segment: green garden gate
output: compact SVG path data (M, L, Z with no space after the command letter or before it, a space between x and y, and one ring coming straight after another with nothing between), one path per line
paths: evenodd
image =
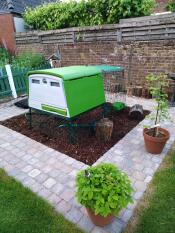
M45 65L40 67L34 68L25 68L15 67L11 66L12 75L13 75L14 84L16 89L17 95L19 95L26 94L27 90L26 80L27 74L29 71L33 70L37 70L50 68L51 67L47 64ZM9 82L7 74L5 68L0 68L0 99L6 98L8 97L12 97L12 93Z

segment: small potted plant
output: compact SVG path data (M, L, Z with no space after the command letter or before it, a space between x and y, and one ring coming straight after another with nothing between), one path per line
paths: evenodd
M126 174L122 173L115 165L107 163L103 163L96 166L89 167L88 169L80 171L77 175L76 180L77 191L76 195L79 203L86 207L89 216L94 224L98 226L103 226L108 224L113 221L114 215L118 214L121 209L127 206L128 203L132 202L132 193L133 189L132 188L131 183Z
M169 132L165 129L160 127L161 122L170 118L168 108L169 110L168 98L168 94L167 96L166 91L169 85L169 83L166 75L162 74L158 75L149 74L146 78L148 82L148 87L153 98L157 103L155 110L156 110L154 115L154 113L149 116L148 116L153 124L149 126L148 125L144 127L143 133L145 144L145 146L148 152L154 154L160 154L162 151L166 143L170 136Z

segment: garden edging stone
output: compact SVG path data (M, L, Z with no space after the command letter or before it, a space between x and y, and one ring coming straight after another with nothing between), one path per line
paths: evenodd
M164 127L170 131L171 136L161 154L157 156L149 154L145 149L142 134L143 124L145 124L146 120L138 125L113 147L100 158L95 164L102 162L108 162L116 164L122 171L127 173L132 182L133 186L135 190L133 196L135 202L120 212L119 216L115 218L114 222L109 225L102 228L97 227L91 223L84 208L78 204L75 198L75 176L79 170L87 168L85 164L69 157L29 138L12 130L0 125L0 167L4 169L11 176L12 176L21 182L25 186L29 188L45 199L55 207L57 211L62 213L67 219L73 222L83 229L85 232L98 233L119 233L126 225L133 213L135 207L142 196L157 169L165 156L170 149L175 139L175 121L173 118L171 122L165 122ZM0 120L4 120L23 113L26 112L11 105L11 107L2 108L0 112ZM152 110L154 103L150 100L131 98L126 98L131 105L138 103L143 105L144 109ZM175 115L175 108L171 108L170 113Z

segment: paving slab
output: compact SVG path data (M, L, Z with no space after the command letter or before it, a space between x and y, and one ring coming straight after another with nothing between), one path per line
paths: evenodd
M6 108L6 106L4 107L0 106L0 121L4 121L5 120L13 117L16 116L23 114L27 112L28 112L28 110L19 108L13 105L12 106L8 106Z
M135 207L145 191L154 174L160 165L163 159L171 147L175 139L175 119L172 118L172 122L165 122L164 127L170 131L171 136L163 152L158 156L152 155L146 152L143 139L142 132L143 126L147 120L145 120L138 125L99 159L94 165L103 162L109 162L118 166L122 171L127 173L132 182L135 191L133 194L134 203L123 209L113 223L108 226L101 228L96 226L90 221L84 208L76 201L75 194L75 178L78 171L87 167L84 163L80 162L31 139L19 133L0 125L0 167L6 170L7 173L17 179L36 193L45 199L54 206L57 211L62 213L66 218L76 224L86 232L95 233L120 233L126 225L133 213ZM13 106L7 106L3 108L0 105L0 121L25 113L26 111ZM127 104L131 106L137 103L141 104L145 107L143 108L152 111L154 106L154 102L149 100L134 97L127 97ZM175 108L170 108L171 115L175 114Z

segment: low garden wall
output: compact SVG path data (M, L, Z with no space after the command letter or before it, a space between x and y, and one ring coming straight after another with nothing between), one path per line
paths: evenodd
M119 24L111 25L99 26L80 28L75 28L41 32L42 31L36 31L16 34L17 52L34 50L40 52L46 56L47 58L57 51L59 52L60 58L58 65L64 66L86 64L84 65L95 64L106 64L123 66L125 69L125 77L127 81L128 90L132 90L132 93L136 95L143 95L145 83L145 76L149 73L156 73L165 72L163 73L175 72L175 14L167 14L167 15L143 17L132 19L121 20Z

